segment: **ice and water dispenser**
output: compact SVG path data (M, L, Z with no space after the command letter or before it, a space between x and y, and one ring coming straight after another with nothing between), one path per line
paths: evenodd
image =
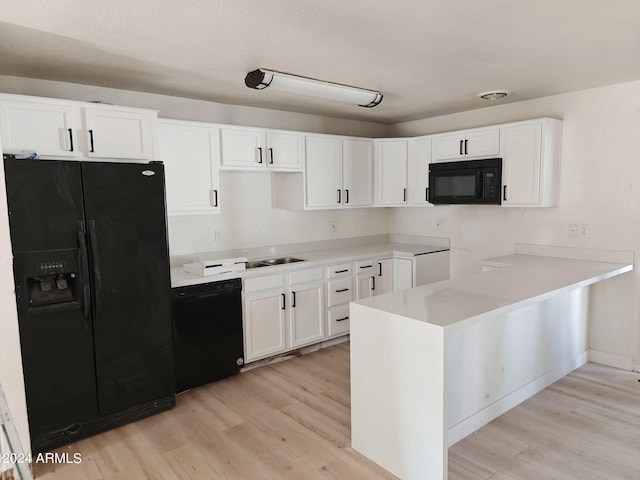
M32 308L64 304L72 304L78 302L78 263L76 259L78 250L55 250L51 251L28 252L21 254L22 261L23 282L22 287L26 290L18 293L23 307Z

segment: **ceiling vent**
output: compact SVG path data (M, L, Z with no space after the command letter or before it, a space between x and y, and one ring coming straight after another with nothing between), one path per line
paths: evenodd
M492 90L494 91L489 91L478 94L478 98L484 100L488 100L492 101L501 99L511 95L511 92L507 90Z

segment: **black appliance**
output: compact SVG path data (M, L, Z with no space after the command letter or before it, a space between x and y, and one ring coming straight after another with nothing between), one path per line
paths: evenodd
M29 424L33 451L41 452L172 407L175 403L175 387L168 251L167 247L163 164L155 162L146 164L41 160L21 160L5 155L4 160L20 336Z
M209 383L238 373L244 362L242 315L241 279L231 279L190 286L173 288L172 293L175 325L176 375L178 392Z
M472 160L438 163L432 163L429 167L429 202L433 204L488 204L497 205L501 204L502 158L491 158L493 159Z

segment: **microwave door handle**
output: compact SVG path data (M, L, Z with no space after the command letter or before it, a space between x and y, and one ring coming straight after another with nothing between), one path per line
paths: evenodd
M482 172L477 172L476 175L476 196L479 200L484 198L483 185L483 176L484 176Z

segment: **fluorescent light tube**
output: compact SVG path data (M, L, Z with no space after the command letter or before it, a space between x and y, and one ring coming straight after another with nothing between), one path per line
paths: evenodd
M354 104L364 107L374 107L382 101L383 95L375 91L307 78L264 69L257 69L248 73L244 80L247 87L260 90L268 88L275 90Z

